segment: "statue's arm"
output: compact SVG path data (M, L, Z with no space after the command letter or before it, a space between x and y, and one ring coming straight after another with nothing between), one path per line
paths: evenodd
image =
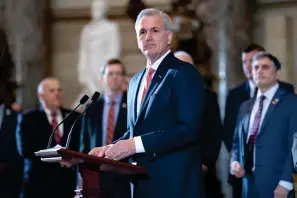
M87 27L85 27L81 34L80 40L79 42L78 59L78 77L79 83L84 84L85 84L88 78L87 73L88 75L87 70L87 34L88 30Z

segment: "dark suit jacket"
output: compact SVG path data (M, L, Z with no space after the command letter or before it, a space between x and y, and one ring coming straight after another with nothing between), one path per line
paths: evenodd
M4 110L4 114L2 122L0 129L0 163L2 163L4 167L0 172L0 186L1 198L15 198L20 196L20 193L23 175L23 160L17 151L15 130L17 123L17 113L9 108L5 107Z
M244 81L243 83L234 88L229 91L226 102L225 110L224 125L224 129L223 140L229 152L230 152L232 145L232 141L235 129L236 121L238 112L241 104L249 99L250 99L250 89L248 81ZM280 87L284 89L289 92L294 93L294 89L293 85L283 82L279 82Z
M220 151L222 138L222 125L217 97L217 94L205 88L205 100L204 109L202 117L200 132L201 137L200 142L202 154L202 163L207 166L208 170L204 176L204 180L206 191L206 197L215 197L221 195L221 190L220 183L217 177L216 164L217 159Z
M48 163L42 162L39 158L34 155L34 152L46 148L52 131L52 128L43 109L38 109L25 113L20 121L17 131L17 135L19 144L19 148L25 160L24 177L24 184L23 195L25 198L38 197L49 197L47 198L58 197L65 198L72 197L76 186L76 177L77 171L75 167L69 168L61 167L59 163ZM68 135L72 124L79 114L76 112L66 119L63 125L63 131L64 129L61 146L65 146ZM72 138L70 142L69 149L76 151L79 149L79 143L80 123L77 123L72 132ZM61 110L63 118L71 111L62 108ZM56 145L54 138L51 146Z
M102 125L104 102L104 98L102 97L97 101L96 101L86 114L83 116L82 121L82 128L80 142L80 151L83 152L88 152L93 148L102 146ZM123 95L117 120L115 128L114 140L116 140L123 136L123 135L127 130L127 95L126 91Z
M191 198L204 197L203 176L201 158L198 142L199 134L199 121L201 117L203 109L203 102L204 95L202 78L194 66L179 60L174 57L173 53L169 53L161 63L155 73L142 104L139 114L137 114L137 98L141 81L145 73L145 69L139 72L130 80L128 91L128 124L129 130L123 138L128 138L131 136L141 136L142 142L146 153L135 154L133 158L138 164L145 167L148 171L148 178L139 178L135 184L135 196L138 198L166 197L175 198Z
M101 97L98 101L94 103L87 113L83 116L82 123L82 128L80 140L80 151L85 153L89 152L93 148L102 146L102 128L104 101L104 97ZM121 175L115 173L107 172L100 172L100 189L105 192L104 197L107 198L130 198L130 184L129 180ZM124 92L122 98L115 128L114 137L114 141L121 137L127 130L127 94L128 93ZM88 179L92 183L93 177L89 176ZM97 179L97 177L93 179Z
M293 142L293 135L297 130L297 124L296 120L297 116L297 101L296 96L288 92L281 88L279 88L272 100L278 99L278 103L271 103L263 120L255 145L255 169L254 173L255 177L254 182L260 197L274 197L273 193L280 180L283 180L292 183L292 174L293 170L291 150ZM236 126L236 130L233 141L231 156L231 161L239 161L244 168L247 157L247 141L250 118L250 115L254 104L255 98L253 98L243 103L240 109L238 117L238 123ZM243 194L247 193L246 188L243 188ZM244 177L243 182L246 185L245 181L248 177ZM293 197L293 193L292 191L289 197Z

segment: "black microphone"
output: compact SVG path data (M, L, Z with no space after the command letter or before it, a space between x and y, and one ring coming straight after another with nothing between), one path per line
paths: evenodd
M86 95L84 95L80 100L79 104L61 121L54 129L52 132L50 137L49 140L48 144L47 149L49 149L52 142L53 137L58 128L72 113L80 106L84 104L88 101L89 97Z
M68 135L66 144L65 149L68 149L71 137L72 131L76 123L81 117L90 107L99 97L100 95L100 93L96 91L93 95L91 99L92 101L84 111L77 117L72 126Z

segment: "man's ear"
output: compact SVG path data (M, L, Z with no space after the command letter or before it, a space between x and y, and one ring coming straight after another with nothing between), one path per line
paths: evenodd
M173 38L173 32L170 30L168 30L168 45L171 45Z
M277 72L277 77L276 75L277 80L280 80L281 70L279 69L275 72Z

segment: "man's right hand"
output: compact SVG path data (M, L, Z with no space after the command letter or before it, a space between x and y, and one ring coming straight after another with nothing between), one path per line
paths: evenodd
M106 146L100 147L96 147L89 152L88 154L91 155L99 157L103 157L105 156L105 152L113 145L111 144Z
M245 175L245 171L241 165L238 161L234 161L233 163L232 161L231 168L231 174L235 175L237 178L241 178Z

